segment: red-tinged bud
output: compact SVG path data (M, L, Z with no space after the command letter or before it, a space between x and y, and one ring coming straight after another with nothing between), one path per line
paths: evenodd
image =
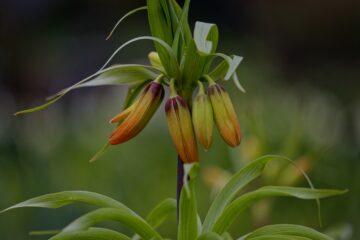
M173 141L175 145L177 151L181 159L185 163L190 163L198 161L198 157L197 146L193 130L191 118L190 111L185 99L182 97L177 95L170 98L166 103L165 108L167 119L168 127Z
M134 137L144 128L151 118L157 109L161 102L163 98L164 94L164 88L159 82L153 81L146 86L142 94L138 100L134 108L120 125L114 130L109 139L109 144L119 144L124 142Z
M208 96L205 92L203 85L199 81L199 91L195 98L193 102L192 109L192 120L196 136L199 141L204 147L206 150L210 148L212 143L213 125L213 111L210 100Z
M222 137L227 144L233 147L238 146L241 140L240 127L238 119L233 106L230 98L228 94L222 86L210 81L210 84L208 88L208 92L211 102L213 108L216 125Z

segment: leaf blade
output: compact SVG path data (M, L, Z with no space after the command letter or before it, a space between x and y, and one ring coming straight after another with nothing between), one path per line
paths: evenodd
M294 187L274 186L266 186L245 194L241 196L228 205L224 210L214 225L212 231L219 234L223 234L237 218L239 214L257 200L268 197L291 197L308 200L313 199L319 199L342 194L346 192L346 191L324 189L314 189Z

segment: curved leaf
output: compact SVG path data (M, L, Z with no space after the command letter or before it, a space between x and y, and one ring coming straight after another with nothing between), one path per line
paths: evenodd
M122 209L112 208L102 208L86 214L80 217L71 223L63 229L63 232L80 231L86 230L95 224L106 221L116 221L121 223L132 230L143 238L143 239L160 238L160 235L144 220L140 217Z
M141 82L148 80L155 79L159 74L149 70L150 66L140 65L132 65L115 65L112 67L117 67L103 73L99 75L95 78L77 86L73 88L96 86L111 85L120 85L132 83Z
M201 240L223 240L223 238L219 235L215 233L212 232L208 232L210 233L206 233L201 235L196 239Z
M8 211L12 209L27 207L53 208L58 208L74 203L83 203L97 206L102 207L108 207L121 209L129 213L136 214L127 207L121 203L109 197L96 193L85 191L64 191L62 192L48 194L33 198L17 204L6 209L1 211L1 213Z
M135 13L143 10L147 10L147 6L143 6L132 10L127 13L122 17L119 19L110 32L106 38L107 41L112 35L120 23L128 17Z
M74 240L72 239L81 240L110 240L108 239L115 240L130 240L131 238L121 233L111 230L100 228L91 228L85 231L64 232L63 232L56 235L50 238L50 240Z
M158 45L162 47L161 54L157 48L158 53L162 63L168 75L172 76L173 77L177 77L179 73L179 68L176 56L169 44L163 40L159 38L150 36L141 36L132 39L126 42L116 49L114 52L106 62L101 69L105 68L115 56L117 53L130 44L139 41L145 40L149 40L154 42ZM148 9L149 13L150 9Z
M222 190L216 197L211 205L209 210L205 218L203 226L203 233L211 231L212 227L226 207L235 196L241 190L248 184L259 176L263 172L264 168L268 162L277 159L284 160L291 163L296 166L291 160L285 157L276 155L267 155L259 158L251 162L234 175L225 186ZM312 188L314 188L310 180L306 174L302 170L298 168L302 173Z
M296 236L282 235L263 235L265 236L260 236L252 238L249 238L249 240L312 240L312 239L305 237Z
M78 88L86 86L112 85L117 84L128 84L134 82L144 81L148 79L152 79L158 75L148 69L160 70L154 68L151 66L141 65L129 64L127 65L115 65L105 69L103 69L93 74L71 86L62 90L54 95L47 98L48 102L42 105L32 108L20 111L14 114L17 115L27 113L35 112L43 109L51 105L59 100L66 94L72 90Z
M275 225L271 225L262 227L245 236L244 240L245 238L246 240L250 239L253 239L257 237L266 236L279 235L283 235L308 238L308 239L315 240L330 240L332 239L328 236L315 230L308 227L298 225L286 224L277 224Z
M258 200L267 197L273 197L277 196L286 197L293 197L301 199L319 199L342 194L347 191L334 190L301 188L295 187L273 186L266 186L245 194L238 198L228 205L219 217L211 231L219 234L223 234L231 225L235 219L239 216L242 211Z
M216 50L218 42L218 29L216 25L216 24L207 23L199 21L195 23L194 34L194 40L196 44L198 50L202 52L207 54L214 53Z
M169 198L164 200L154 207L152 211L150 212L146 218L146 220L151 226L155 228L159 226L167 219L170 214L175 213L176 213L176 200L172 198Z

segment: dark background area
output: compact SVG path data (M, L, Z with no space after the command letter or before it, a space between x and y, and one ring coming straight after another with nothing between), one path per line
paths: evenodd
M111 40L104 39L118 18L135 7L145 5L145 1L91 1L1 0L0 8L0 209L37 195L69 189L85 189L109 195L122 201L143 215L161 199L175 195L175 167L174 152L167 131L162 108L156 114L155 118L139 137L109 152L104 158L93 164L86 162L105 140L112 127L106 121L120 109L125 87L105 87L75 91L51 107L41 112L16 118L12 116L15 111L42 103L44 98L95 72L120 44L133 37L149 34L145 12L138 13L121 24ZM246 57L238 72L247 95L230 90L241 119L246 145L248 139L262 139L251 130L258 129L254 122L262 121L269 139L263 142L262 154L283 152L276 146L287 141L285 135L294 124L310 135L317 134L317 140L311 141L301 135L292 157L296 158L307 152L318 161L309 172L318 187L350 188L348 195L323 201L325 228L340 225L353 230L353 239L360 238L359 200L360 178L359 151L360 131L360 0L312 1L248 1L192 0L190 14L191 26L197 20L216 23L220 31L219 52L233 53ZM19 210L0 215L0 239L28 239L27 231L43 229L58 229L89 208L77 206L55 211L41 210ZM315 209L311 204L281 199L274 207L271 222L291 222L317 227ZM208 165L217 165L231 172L239 168L233 162L243 158L243 150L229 150L216 135L214 147L209 153L202 154L204 169ZM146 62L147 53L153 49L151 42L136 43L119 54L115 62L126 63ZM199 189L200 212L204 213L209 203L209 190L200 182ZM253 228L248 222L233 231L242 233ZM315 155L311 149L317 149L325 141L325 149ZM173 227L162 229L171 235ZM259 104L264 108L259 115L257 111Z

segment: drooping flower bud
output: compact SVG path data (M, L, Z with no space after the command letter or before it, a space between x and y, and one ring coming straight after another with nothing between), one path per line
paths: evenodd
M206 150L210 148L212 143L213 125L213 111L210 100L208 96L205 92L203 84L199 81L199 91L195 98L193 102L192 111L192 119L195 133L197 138Z
M227 144L234 147L239 145L241 140L240 127L238 119L233 106L230 98L228 94L225 90L221 85L217 84L211 79L208 78L210 84L208 88L208 92L211 102L213 108L216 125L222 137Z
M115 121L118 119L122 119L125 114L125 119L112 133L109 138L109 143L113 145L122 143L134 137L144 128L151 118L157 109L161 102L163 98L164 94L164 89L162 85L157 81L153 81L146 86L142 94L136 103L133 104L133 109L129 109L132 111L127 112L121 116L116 116Z
M190 111L185 99L178 95L172 95L167 101L165 106L165 110L167 119L168 126L173 142L180 157L182 161L186 163L190 163L198 161L198 157L197 146L193 130L191 118Z

